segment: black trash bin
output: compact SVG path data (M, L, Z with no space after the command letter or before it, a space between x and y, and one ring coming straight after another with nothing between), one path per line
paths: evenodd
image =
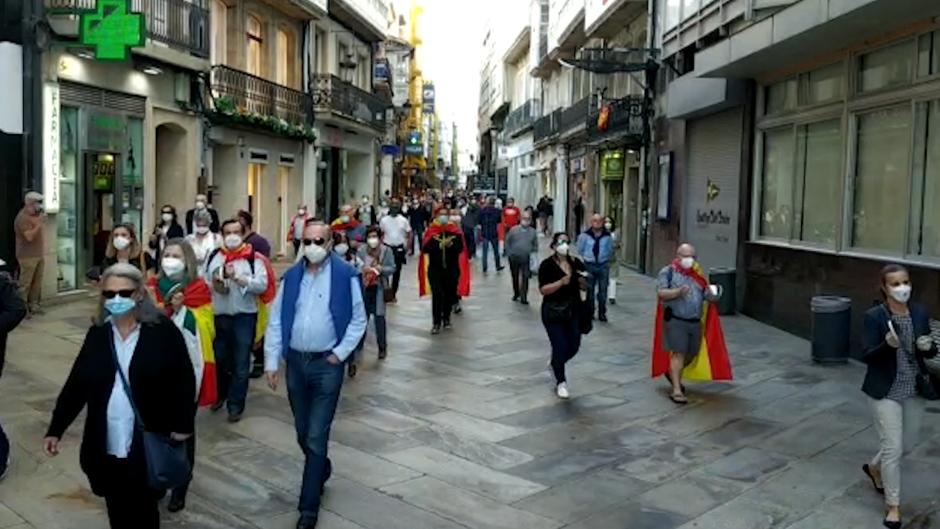
M842 364L847 363L850 353L851 309L851 299L837 296L816 296L811 299L812 321L812 357L815 362L822 364Z
M719 314L724 315L736 314L736 270L733 268L711 268L709 271L709 283L721 286L722 295L718 303Z

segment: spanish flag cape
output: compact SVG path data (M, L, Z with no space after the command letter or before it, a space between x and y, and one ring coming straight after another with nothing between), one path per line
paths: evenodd
M471 271L467 246L462 230L456 225L449 223L443 225L435 221L425 231L422 242L422 248L432 238L442 233L447 233L459 237L463 244L463 249L459 257L460 276L458 282L458 295L462 297L470 296L471 276ZM419 297L423 297L431 293L431 288L427 271L429 264L429 256L422 251L418 268Z
M202 375L198 385L199 389L198 406L209 406L215 404L218 399L216 365L213 343L215 337L214 314L212 303L212 294L206 282L201 278L196 278L185 287L182 291L184 298L182 303L192 317L192 323L187 316L184 326L194 323L197 342L203 362ZM179 283L166 277L154 277L149 280L151 289L158 303L164 307L167 302L164 297Z
M702 338L699 352L683 370L683 378L690 380L708 381L719 380L732 380L732 370L729 355L723 334L717 309L713 303L705 302L702 318ZM670 356L663 346L662 339L664 306L661 300L657 304L654 329L652 359L652 374L654 378L669 372ZM673 274L681 274L689 277L705 290L709 287L697 262L690 271L682 268L675 260L671 265Z
M224 258L224 265L240 259L244 259L249 261L254 260L253 270L260 264L265 268L267 279L266 290L258 296L258 308L254 342L251 350L256 350L262 344L270 312L269 304L276 298L277 282L277 277L269 259L262 254L254 251L250 244L245 243L236 250L229 250L224 247L220 250Z

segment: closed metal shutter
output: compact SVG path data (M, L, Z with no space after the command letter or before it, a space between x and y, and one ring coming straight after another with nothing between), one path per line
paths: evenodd
M84 105L101 107L112 111L139 114L144 114L146 110L146 98L66 81L61 81L59 85L61 102L71 105Z
M690 120L687 124L687 172L682 229L683 239L691 243L696 247L699 259L705 268L736 267L740 173L741 167L743 124L743 109L737 108L696 120Z

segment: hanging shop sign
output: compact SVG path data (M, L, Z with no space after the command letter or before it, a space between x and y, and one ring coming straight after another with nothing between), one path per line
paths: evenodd
M408 155L415 155L420 156L424 154L424 147L421 131L411 131L408 136L404 151Z
M60 120L61 114L59 84L51 82L44 83L43 120L43 183L44 207L48 213L58 213L60 204L59 195L60 172L61 168L60 161L60 145L61 141Z
M601 156L601 163L600 174L602 180L622 180L625 175L625 162L623 150L611 150L609 151L604 151Z
M425 114L434 114L435 110L435 87L433 83L425 83L423 87L422 96L422 112Z
M95 10L83 12L80 16L79 41L84 45L95 48L95 59L104 60L125 61L130 57L130 48L144 46L146 37L146 27L144 15L132 11L132 0L97 0Z

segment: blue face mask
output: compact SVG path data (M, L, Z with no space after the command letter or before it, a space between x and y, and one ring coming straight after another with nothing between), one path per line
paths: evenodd
M133 299L119 296L115 296L114 298L106 299L104 303L104 307L112 316L121 316L129 312L136 306L137 302Z

